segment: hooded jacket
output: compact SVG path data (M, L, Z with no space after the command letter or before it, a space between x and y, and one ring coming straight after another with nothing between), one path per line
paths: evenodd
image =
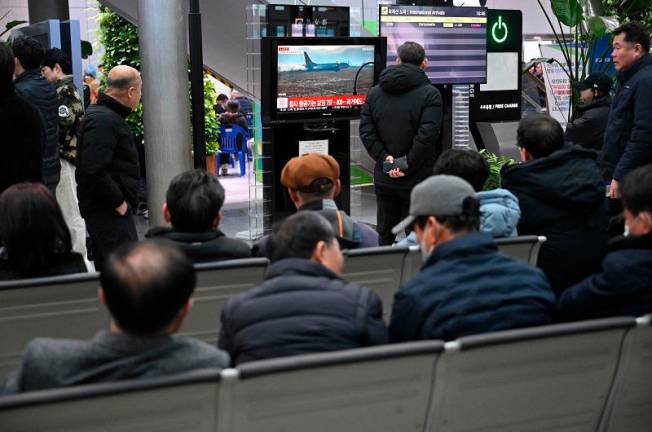
M4 88L0 88L0 128L3 132L3 138L0 142L0 151L2 155L0 159L0 194L11 185L22 182L43 182L42 168L42 150L45 146L46 140L46 130L41 116L37 108L16 94L13 84Z
M39 69L27 70L16 78L14 82L17 93L36 107L41 114L45 125L46 135L46 140L42 155L43 177L46 184L57 184L60 177L59 142L59 119L58 114L59 100L54 86L41 76Z
M324 266L306 259L289 258L275 262L268 267L263 284L244 293L230 298L222 311L219 347L229 352L235 364L256 360L293 355L331 351L383 344L387 342L387 330L382 318L382 304L377 295L367 288L345 281Z
M499 188L493 190L477 192L476 197L480 202L480 231L491 234L495 238L518 236L517 227L521 214L518 198L508 191L504 189ZM404 239L398 243L399 246L406 245L417 245L416 233L413 231Z
M604 136L604 148L601 157L601 164L604 181L616 180L621 181L626 174L638 167L652 162L652 59L649 55L642 58L629 69L618 74L618 89L613 102Z
M381 73L379 84L371 89L361 113L360 128L360 137L370 156L375 160L374 181L377 186L392 189L411 190L414 185L431 175L437 155L437 144L441 130L443 110L440 92L431 83L427 76L419 67L409 64L403 64L388 67ZM396 158L406 156L408 166L405 177L393 179L383 172L382 165L388 154Z
M585 148L601 151L603 146L604 138L604 132L606 128L612 100L610 96L606 96L584 105L578 109L579 116L573 121L567 125L565 136L567 141Z
M595 161L595 152L575 146L569 146L556 151L549 156L512 166L504 167L502 173L502 185L518 197L521 211L521 217L518 227L519 235L542 235L547 237L539 255L538 266L543 269L557 293L597 271L606 251L607 243L607 223L605 190L598 167Z
M195 263L206 262L211 262L251 257L251 248L243 241L227 237L220 230L195 233L180 232L168 227L157 227L151 229L146 233L145 237L149 239L164 239L170 241L186 253L189 258Z
M615 316L640 316L652 312L652 233L643 236L633 237L622 237L613 241L610 245L608 254L602 263L602 271L591 276L578 284L566 290L560 298L559 309L562 316L567 319L579 320Z
M454 239L437 246L416 276L400 289L395 296L389 330L390 343L424 339L437 339L450 340L463 336L494 331L550 324L555 307L555 297L543 273L538 269L498 252L492 237L486 233L471 233Z

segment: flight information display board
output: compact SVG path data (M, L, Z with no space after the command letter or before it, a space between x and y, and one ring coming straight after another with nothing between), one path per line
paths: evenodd
M426 72L433 84L478 84L487 82L487 9L475 7L434 7L387 5L381 5L379 14L380 22L380 34L387 38L387 55L388 65L394 64L397 57L396 51L401 44L407 41L417 42L424 47L428 61Z

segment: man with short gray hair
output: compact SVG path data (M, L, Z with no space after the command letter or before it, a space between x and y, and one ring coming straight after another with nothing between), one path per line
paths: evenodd
M409 216L393 229L395 233L413 224L424 261L421 271L395 294L389 330L390 343L426 339L452 340L462 336L487 332L540 325L551 323L555 305L555 295L542 271L498 252L491 234L478 232L480 220L479 202L471 185L461 178L447 175L435 175L418 184L412 191Z
M113 68L108 75L106 92L99 96L97 102L89 107L80 126L78 145L78 167L76 173L80 211L86 222L91 239L91 247L96 269L101 271L106 257L113 249L126 242L138 240L132 213L138 202L139 162L133 134L125 119L138 106L141 97L142 81L139 72L132 67L121 65Z

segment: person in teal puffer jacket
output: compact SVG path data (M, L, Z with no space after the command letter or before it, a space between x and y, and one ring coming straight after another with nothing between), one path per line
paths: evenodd
M438 159L433 170L435 175L443 174L457 176L469 182L476 192L476 197L480 203L480 231L489 233L494 237L512 237L518 235L517 227L521 214L518 198L506 189L499 188L487 191L481 191L489 175L489 163L478 153L472 150L452 149L444 152ZM409 236L397 244L400 246L417 244L416 236L413 231Z

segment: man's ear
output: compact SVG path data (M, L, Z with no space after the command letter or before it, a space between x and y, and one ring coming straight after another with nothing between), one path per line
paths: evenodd
M335 183L335 189L333 197L335 198L338 197L341 192L341 182L338 178Z
M221 222L221 221L223 218L223 212L220 210L216 216L213 222L213 229L217 229L217 228Z
M164 219L166 222L166 223L171 224L171 214L170 214L168 206L166 202L164 202L162 206L162 210Z
M426 58L425 57L420 66L421 69L425 71L427 69L428 63L428 59Z
M97 292L98 298L101 304L106 306L106 301L105 294L102 287L97 288Z
M652 212L641 212L639 216L645 232L649 234L650 233L652 233Z
M315 248L311 257L311 260L320 264L323 264L323 258L325 250L326 246L327 248L326 242L322 241L319 241L315 247Z
M530 161L534 159L532 155L523 147L519 147L519 151L521 159L524 162Z
M299 200L300 201L298 196L297 191L288 188L288 191L291 199L295 205L298 205Z

